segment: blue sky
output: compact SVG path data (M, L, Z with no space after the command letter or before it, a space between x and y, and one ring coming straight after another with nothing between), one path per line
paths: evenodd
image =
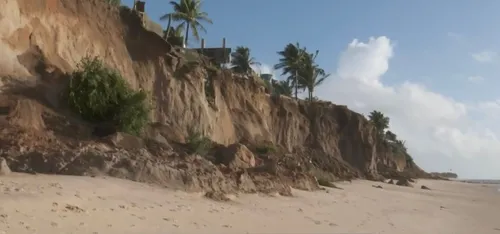
M208 34L202 35L208 46L219 46L223 37L227 38L228 47L248 46L256 60L271 67L278 59L276 53L288 43L298 42L312 51L320 50L318 62L324 69L333 74L332 79L316 93L320 98L347 105L352 109L365 113L375 109L381 109L391 117L391 128L407 139L408 146L416 161L428 170L454 170L469 178L500 177L500 133L496 120L500 118L499 86L500 80L496 78L500 71L497 53L500 49L500 30L497 25L500 20L500 0L485 0L478 2L467 0L414 1L380 0L376 1L358 0L341 1L325 0L304 1L256 0L251 1L237 0L228 1L216 0L205 0L203 7L215 24L206 26ZM153 19L158 20L161 15L172 11L168 1L155 0L146 2L146 12ZM484 172L483 167L494 169L499 172ZM131 6L134 0L123 0L124 4ZM472 142L476 145L462 149ZM355 38L359 41L348 46ZM488 147L498 142L498 147ZM439 165L434 165L433 161L440 161ZM409 126L417 126L411 131Z
M346 1L314 0L314 4L304 1L286 1L246 0L223 1L217 0L205 0L203 7L213 21L214 25L206 25L208 32L204 37L208 46L219 46L222 37L226 37L230 46L244 45L251 48L254 57L262 63L272 65L278 60L276 52L290 42L299 42L312 50L320 49L318 62L333 73L339 54L353 38L365 39L371 36L387 36L396 42L396 54L389 71L384 78L387 82L399 82L398 77L405 76L413 80L417 80L432 88L453 96L460 100L473 100L493 98L500 83L500 79L494 79L500 70L498 64L473 63L472 57L466 55L483 51L500 49L500 37L500 30L496 30L496 24L500 19L498 12L500 1L484 0L479 4L471 0L411 1L381 0L377 1L355 0ZM172 10L167 1L147 1L146 12L154 19L158 20L161 15ZM481 76L488 80L490 85L471 86L467 80L468 76ZM122 3L132 6L132 0L126 0ZM463 95L472 91L474 95ZM192 41L193 46L198 42Z

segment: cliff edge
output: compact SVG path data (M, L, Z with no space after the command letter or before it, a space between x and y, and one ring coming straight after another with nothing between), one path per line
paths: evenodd
M155 33L145 30L139 18L128 9L112 7L100 0L0 0L0 50L3 55L0 59L0 117L2 149L0 155L7 158L13 170L49 173L78 174L104 173L135 180L171 185L175 182L193 188L213 190L216 180L224 180L227 185L217 187L224 191L236 188L249 179L253 184L245 187L249 191L264 190L277 185L265 185L264 178L277 181L292 181L292 185L309 190L316 186L299 181L312 181L310 174L332 178L358 178L381 179L380 174L389 177L402 171L414 177L428 176L418 166L404 157L393 153L378 139L372 126L365 117L345 107L326 102L314 102L296 101L286 97L271 97L259 81L238 76L227 70L214 68L171 46ZM118 70L133 88L147 91L151 96L153 108L150 115L151 124L141 138L118 134L104 139L92 136L92 126L68 112L60 94L65 90L70 74L82 58L87 55L100 57L109 66ZM240 154L246 148L254 154L257 162L251 165L250 169L258 167L260 161L272 163L280 172L259 174L259 170L232 170L200 157L186 153L182 149L189 132L194 130L204 134L220 146L213 150L216 156L233 148L232 154ZM256 149L265 144L274 146L279 150L261 157ZM201 179L200 174L209 176ZM199 170L201 164L206 170ZM135 149L127 148L135 144Z

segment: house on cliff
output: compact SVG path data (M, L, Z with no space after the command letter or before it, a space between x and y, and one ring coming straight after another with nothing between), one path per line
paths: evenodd
M221 47L206 48L204 39L201 40L201 44L199 48L185 48L186 47L183 42L183 40L179 40L176 37L174 41L167 38L168 42L176 46L182 47L186 49L188 54L194 52L203 55L209 59L212 63L220 65L229 63L230 61L231 48L226 48L226 40L227 39L223 38ZM143 27L147 30L155 33L161 37L165 39L165 32L160 24L157 23L150 19L145 12L145 2L135 0L134 3L133 11L141 18Z

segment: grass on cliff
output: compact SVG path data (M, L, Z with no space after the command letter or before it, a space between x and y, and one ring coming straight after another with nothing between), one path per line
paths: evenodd
M116 71L105 66L99 58L95 57L86 57L78 64L77 68L73 73L69 85L67 99L70 108L84 119L94 123L110 123L114 125L121 131L133 134L139 134L139 133L148 120L149 107L146 101L148 95L143 91L135 91L131 89L121 75Z
M115 6L120 6L121 4L121 0L104 0L109 4Z

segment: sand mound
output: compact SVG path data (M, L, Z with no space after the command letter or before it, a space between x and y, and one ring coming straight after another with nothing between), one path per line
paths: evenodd
M36 102L32 100L26 99L22 99L16 101L9 114L6 119L10 124L21 128L27 130L43 130L45 127L44 121L42 117L42 107Z

